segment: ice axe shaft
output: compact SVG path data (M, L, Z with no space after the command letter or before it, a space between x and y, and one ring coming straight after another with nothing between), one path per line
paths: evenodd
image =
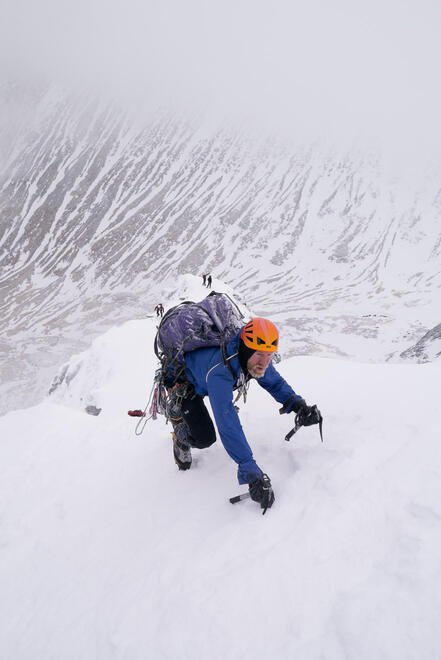
M245 493L232 497L231 497L229 501L233 504L234 504L240 501L250 498L250 494L249 492L245 492Z
M295 418L295 424L293 428L285 437L285 441L289 441L292 437L304 424L303 420L300 414L298 413ZM323 434L322 432L323 418L321 414L318 410L316 406L315 407L319 416L319 427L321 442L323 442Z
M289 432L285 437L285 441L290 441L291 437L298 431L301 426L301 424L297 424L297 421L295 425Z

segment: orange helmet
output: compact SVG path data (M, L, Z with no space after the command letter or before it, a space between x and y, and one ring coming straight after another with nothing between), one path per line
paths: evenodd
M252 350L259 351L274 352L278 350L279 336L277 328L271 321L263 318L252 318L242 329L240 337L246 347Z

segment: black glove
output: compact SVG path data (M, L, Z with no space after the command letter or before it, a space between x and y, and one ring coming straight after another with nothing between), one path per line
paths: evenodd
M321 419L321 415L316 405L308 406L303 398L299 398L292 396L287 400L279 411L280 414L295 412L298 415L299 425L307 426L319 423Z
M306 406L306 402L303 398L296 396L292 396L284 402L283 406L279 409L279 413L282 414L294 412L297 413L302 407Z
M297 412L299 424L304 426L308 426L320 423L322 419L321 414L316 405L310 406L304 404Z
M268 476L262 473L260 477L255 474L251 474L247 475L247 480L249 484L249 491L251 499L259 503L260 503L264 515L266 510L271 507L275 499L270 480Z

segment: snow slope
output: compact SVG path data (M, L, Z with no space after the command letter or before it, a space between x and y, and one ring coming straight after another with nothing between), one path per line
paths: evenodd
M0 113L0 132L12 147L0 174L0 412L37 403L51 373L74 353L87 349L88 341L117 324L140 316L157 305L164 281L175 282L181 273L211 274L228 282L259 315L270 316L284 330L288 352L299 354L377 361L401 361L401 355L441 321L441 204L440 157L401 159L392 163L377 144L330 147L319 139L299 145L297 141L193 115L191 119L151 109L138 121L114 104L54 87L31 90L15 84L0 87L0 104L15 109ZM6 120L23 117L20 131Z
M11 412L0 419L0 657L17 660L176 659L300 658L304 660L439 659L439 626L441 618L441 455L439 421L439 389L441 363L389 365L365 364L302 356L282 361L280 371L300 394L319 405L325 418L323 445L316 428L302 429L289 444L282 439L295 420L278 414L278 405L254 382L240 416L258 462L272 478L277 500L265 517L251 500L232 506L227 499L244 489L236 484L235 467L219 441L208 450L194 451L194 464L189 472L179 473L172 459L170 429L162 419L149 422L143 435L135 435L136 420L127 416L127 408L144 407L155 365L150 348L156 320L144 319L113 328L68 364L70 383L64 380L49 398L33 408ZM83 408L91 403L103 409L98 417L85 414Z

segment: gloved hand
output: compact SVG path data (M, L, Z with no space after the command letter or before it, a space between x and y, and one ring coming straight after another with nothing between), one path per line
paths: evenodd
M305 405L300 408L297 413L299 425L308 426L320 423L322 419L321 414L316 405L310 406Z
M297 398L293 396L286 401L281 409L279 409L280 414L295 412L298 416L300 425L307 426L319 423L321 418L321 414L316 405L308 406L303 398Z
M259 503L260 503L264 515L266 510L271 507L275 499L270 480L268 476L262 473L260 477L255 474L247 474L247 480L249 484L249 491L251 499Z
M282 414L294 412L297 413L302 407L306 406L306 402L303 398L296 396L292 396L284 402L283 406L279 409L279 413Z

